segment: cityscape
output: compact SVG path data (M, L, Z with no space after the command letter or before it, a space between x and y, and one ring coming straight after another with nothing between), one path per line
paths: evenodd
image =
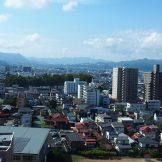
M0 162L113 162L129 162L133 161L138 162L158 162L162 161L162 50L162 31L161 12L162 0L138 0L134 1L126 0L17 0L3 0L0 4L0 124Z

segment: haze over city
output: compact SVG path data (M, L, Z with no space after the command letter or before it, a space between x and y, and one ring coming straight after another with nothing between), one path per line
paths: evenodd
M161 49L162 51L162 20L161 12L162 0L137 0L133 1L127 0L33 0L2 0L0 3L0 52L13 52L20 53L28 57L52 58L71 57L85 57L100 58L113 61L128 60L147 58L162 59Z

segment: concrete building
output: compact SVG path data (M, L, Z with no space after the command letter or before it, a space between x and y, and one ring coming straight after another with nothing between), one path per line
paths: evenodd
M137 100L137 95L138 77L138 69L128 68L113 68L113 72L112 87L112 98L115 99L120 102L120 101L125 102L136 102Z
M94 84L92 83L88 84L90 85L83 85L83 98L85 103L89 105L92 105L99 106L100 100L100 90L96 88Z
M13 132L14 134L14 143L13 162L45 162L45 158L47 153L47 149L49 142L49 133L50 129L37 128L19 127L14 127L0 126L0 134L5 133L3 132L9 133Z
M23 108L25 104L25 97L24 88L23 87L19 87L18 89L17 98L17 102L16 107L19 108Z
M146 104L142 103L127 103L126 110L126 111L131 112L137 112L144 111L146 107Z
M68 95L71 94L78 94L78 85L82 85L86 83L87 82L82 81L81 82L79 78L74 78L74 81L65 81L64 84L64 94Z
M153 71L151 72L146 72L144 75L145 93L145 100L160 100L162 103L162 72L160 72L160 65L156 64L157 65L153 65Z
M159 111L161 107L161 101L159 100L150 100L146 101L146 110L149 110L155 112L155 111Z
M32 115L30 114L23 114L21 117L21 126L26 127L31 127L32 123Z
M13 148L14 134L12 132L8 133L9 132L5 133L7 132L4 132L0 133L0 162L12 162L13 160Z
M104 114L98 114L95 119L95 122L110 123L112 122L112 119L110 115Z
M0 97L3 98L5 94L5 84L4 83L0 83Z

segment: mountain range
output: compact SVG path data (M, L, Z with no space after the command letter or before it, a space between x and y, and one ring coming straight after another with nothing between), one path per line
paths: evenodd
M18 53L8 53L0 52L0 65L4 65L4 66L9 64L10 65L32 65L36 64L39 65L52 65L61 64L63 65L68 64L72 65L77 64L100 64L104 66L112 68L115 67L127 67L138 68L145 71L150 70L152 69L152 65L155 64L160 64L162 68L162 60L145 59L147 58L142 59L127 61L122 61L118 62L108 61L100 59L95 59L88 57L73 57L55 58L28 58Z

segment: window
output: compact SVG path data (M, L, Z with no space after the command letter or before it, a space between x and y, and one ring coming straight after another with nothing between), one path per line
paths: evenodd
M36 158L30 155L25 155L27 156L23 156L23 161L32 161Z
M20 161L21 160L21 156L17 155L14 155L13 157L13 161L14 160Z

